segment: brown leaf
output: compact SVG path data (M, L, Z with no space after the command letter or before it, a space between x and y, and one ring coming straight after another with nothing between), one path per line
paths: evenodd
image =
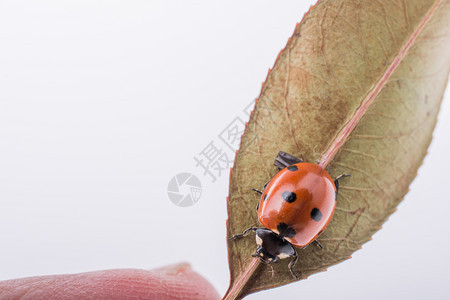
M255 208L259 198L250 188L259 188L278 171L272 163L280 150L305 158L308 162L321 162L333 177L345 172L353 176L341 182L337 206L332 222L319 239L324 249L312 245L304 249L298 249L299 261L294 269L304 278L321 271L348 258L379 229L403 198L427 152L450 69L450 0L404 0L376 1L372 0L348 1L324 0L315 5L297 26L285 49L280 54L264 85L243 137L231 176L228 204L228 237L241 232L249 227L260 227ZM295 281L287 269L287 259L270 266L261 263L239 293L240 297L261 290L275 287ZM256 246L253 236L228 242L231 277L230 290L237 290L236 285L251 262Z

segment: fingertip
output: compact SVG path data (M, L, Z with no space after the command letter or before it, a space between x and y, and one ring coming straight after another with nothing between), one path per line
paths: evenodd
M77 274L44 276L17 279L0 282L0 299L117 299L128 299L126 298L167 300L190 299L203 300L220 299L218 293L208 281L190 268L189 264L182 263L153 270L125 269L97 271Z

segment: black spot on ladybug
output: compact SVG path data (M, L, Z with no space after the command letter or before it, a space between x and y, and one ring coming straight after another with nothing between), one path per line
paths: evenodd
M285 237L290 238L294 236L295 236L296 232L294 229L285 223L279 223L277 227L279 234L281 237Z
M282 197L286 202L290 203L294 202L297 198L296 194L292 192L286 191L282 193Z
M290 171L297 171L298 169L299 168L295 165L291 165L286 168Z
M265 194L264 196L264 200L265 202L268 198L268 194Z
M320 221L323 215L322 215L321 211L317 208L313 208L310 215L311 215L311 218L315 221Z

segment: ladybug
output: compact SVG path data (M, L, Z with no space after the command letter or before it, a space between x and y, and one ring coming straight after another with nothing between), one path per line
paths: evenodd
M252 255L267 264L274 263L281 259L293 257L288 267L292 275L299 279L293 268L298 259L297 253L294 247L304 248L313 242L323 249L317 239L331 221L335 208L339 185L339 179L349 175L343 174L333 180L326 170L317 164L303 162L302 160L280 150L274 164L280 170L273 178L264 185L263 191L251 189L262 195L257 207L258 219L265 228L252 227L245 230L242 234L238 234L230 238L231 240L245 236L251 231L255 232L257 247L256 253Z

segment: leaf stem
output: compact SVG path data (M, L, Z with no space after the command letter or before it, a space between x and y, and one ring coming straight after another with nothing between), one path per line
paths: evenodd
M253 274L257 268L259 266L260 262L259 258L255 257L253 257L250 263L247 267L244 272L239 278L237 282L229 289L222 300L231 300L240 299L238 297L250 278Z

